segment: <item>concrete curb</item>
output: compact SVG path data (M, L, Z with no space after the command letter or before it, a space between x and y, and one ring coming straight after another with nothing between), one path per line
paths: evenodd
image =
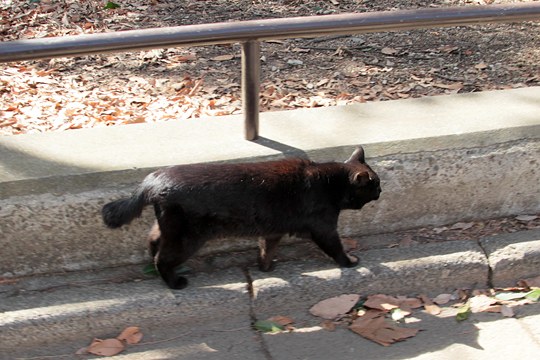
M306 304L313 304L323 299L345 293L354 293L364 295L377 293L406 294L432 293L450 291L462 287L467 288L478 287L483 288L487 286L489 269L487 260L480 246L475 241L452 241L443 243L436 243L410 247L374 250L358 253L362 262L357 268L347 269L334 268L331 264L311 261L281 266L269 275L257 272L252 275L253 279L254 299L253 303L254 311L258 314L269 314L276 311L284 312L300 308L306 308Z
M245 320L246 324L256 318L285 314L291 310L306 309L321 299L346 293L372 294L377 293L412 295L421 293L436 294L462 287L487 288L490 278L516 282L524 276L537 275L540 250L540 230L503 234L482 241L483 246L493 246L494 251L485 251L476 241L456 241L360 252L361 265L354 269L337 269L328 259L286 262L280 263L273 273L261 273L252 269L245 271L235 268L212 273L201 273L190 276L190 287L181 291L171 291L158 279L119 283L109 281L93 283L87 281L99 279L103 274L71 274L58 278L37 278L23 279L21 284L1 285L0 332L2 336L1 353L17 347L29 347L84 337L113 335L126 326L156 326L168 324L188 324L211 322L232 318ZM490 268L488 264L499 264L495 259L511 258L516 249L522 249L524 256L513 261L511 266L497 266ZM112 269L107 277L115 279L117 275ZM251 282L252 296L247 291Z
M188 291L171 291L157 278L134 282L114 283L114 276L108 275L109 281L86 285L94 276L71 274L63 280L53 277L40 278L38 287L10 297L10 302L3 302L0 317L0 331L2 338L0 353L3 347L36 346L54 342L60 339L64 341L75 340L87 334L113 334L128 324L142 326L148 325L185 324L194 324L216 318L238 317L245 316L248 321L250 301L243 271L236 269L222 271L216 276L212 274L197 274L189 278L193 284Z
M480 240L480 244L485 251L489 261L490 268L492 272L491 279L492 286L499 287L514 286L516 279L522 279L531 278L540 275L540 230L533 230L526 232L520 232L503 236L497 236L484 238Z
M139 263L147 259L143 239L152 221L152 211L146 211L143 219L117 231L106 229L101 221L100 208L105 202L130 193L143 176L157 166L185 163L268 159L292 155L309 156L316 161L345 160L357 144L364 144L369 162L381 177L383 189L381 199L359 212L344 212L340 218L339 232L349 237L431 225L435 226L464 221L539 212L540 182L539 176L540 140L540 86L520 89L391 101L327 108L265 113L261 115L261 132L264 137L255 142L241 140L242 118L235 116L194 121L131 125L122 127L88 129L61 133L35 134L0 137L0 258L0 276L6 277L91 269ZM210 242L203 250L210 253L253 248L256 242L243 239L229 239L225 242Z

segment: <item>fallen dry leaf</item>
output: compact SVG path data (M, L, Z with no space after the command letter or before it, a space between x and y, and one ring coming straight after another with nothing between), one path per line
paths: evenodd
M433 302L430 298L425 295L420 295L420 299L421 299L424 305L425 310L430 314L433 315L438 315L442 312L441 311L440 307L433 303Z
M365 315L354 320L349 327L350 330L372 341L384 346L388 346L394 343L416 335L419 330L418 329L404 328L399 327L394 324L387 321L384 316L384 312L376 310L368 310Z
M467 289L456 289L454 297L457 299L463 301L469 297L470 293L471 292Z
M397 321L402 321L407 316L411 315L412 311L407 310L403 310L400 308L395 308L397 309L392 309L391 314L391 316L392 320Z
M178 55L173 57L172 59L175 61L180 62L184 62L193 61L197 60L197 56L194 54L186 54L184 55Z
M504 305L502 305L501 308L501 314L505 317L514 317L515 314L514 313L513 309L511 307Z
M331 320L335 318L339 315L343 315L350 311L359 300L361 295L353 294L347 294L323 300L311 307L309 311L313 315L327 319Z
M439 305L443 305L449 302L452 298L452 294L440 294L433 299L433 302Z
M235 55L233 54L224 54L226 55L222 55L216 56L210 59L210 60L215 61L226 61L234 59Z
M540 276L537 276L537 277L525 279L521 280L518 282L520 286L529 287L536 287L540 288Z
M412 245L416 243L412 238L412 235L405 235L399 242L399 246L402 247L406 247Z
M128 344L136 344L140 342L142 340L143 336L142 332L140 332L140 328L138 327L133 326L125 328L117 338L119 340L124 341Z
M539 217L535 215L518 215L520 216L516 216L515 219L522 222L527 222L535 220Z
M474 313L486 311L490 306L494 305L497 301L497 299L492 298L485 295L478 295L470 298L469 302L471 311Z
M282 326L290 325L290 324L294 323L294 320L291 318L286 316L282 316L278 315L279 316L274 316L266 320L274 322Z
M75 355L87 355L88 353L88 347L83 347L81 348L75 352Z
M440 51L446 53L453 53L460 49L459 48L459 47L451 45L446 45L439 48Z
M479 70L483 70L487 68L488 66L485 62L481 62L477 64L474 67Z
M397 298L390 296L382 294L377 294L375 295L370 295L367 299L364 304L365 307L384 311L389 311L396 308L399 308L400 302Z
M466 223L464 222L459 222L450 227L450 230L466 230L473 227L475 223L471 222Z
M87 349L87 352L95 355L104 356L112 356L122 352L125 348L124 344L120 340L116 339L107 339L103 340L99 339L94 339L93 341Z
M388 47L384 47L386 48L381 49L381 53L383 53L385 55L395 55L399 53L399 50L392 48Z
M501 313L502 309L502 305L492 305L486 308L485 308L484 312Z
M336 324L331 320L324 320L320 325L324 330L331 331L331 332L336 330Z
M460 82L456 82L456 83L447 84L439 83L433 83L433 86L436 87L444 89L453 90L460 90L462 89L464 85Z
M398 299L400 304L400 308L407 308L414 309L419 308L423 306L423 304L421 300L417 298L410 298L402 296L398 296L397 299Z

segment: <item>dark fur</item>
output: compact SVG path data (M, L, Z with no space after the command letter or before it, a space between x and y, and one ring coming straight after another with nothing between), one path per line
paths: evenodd
M378 175L365 163L363 150L360 146L345 163L316 163L299 158L257 163L223 164L212 165L204 164L175 166L163 168L148 175L131 198L117 200L107 204L102 208L103 220L108 227L116 228L128 223L140 215L144 206L153 204L159 228L155 225L151 233L150 251L155 257L157 269L170 288L178 289L187 286L187 279L176 275L175 268L197 252L208 239L230 236L262 236L260 243L259 268L264 271L270 271L279 240L285 234L309 234L316 244L342 267L351 267L357 265L358 259L349 257L344 251L337 230L338 215L342 209L359 209L369 202L378 199L381 191Z

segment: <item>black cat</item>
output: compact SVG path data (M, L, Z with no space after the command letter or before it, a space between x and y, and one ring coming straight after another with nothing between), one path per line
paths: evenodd
M186 261L209 239L231 236L262 236L260 241L259 268L263 271L270 271L279 240L286 234L309 234L313 241L342 267L352 267L358 264L358 259L347 255L344 251L337 230L338 217L341 209L359 209L369 202L378 199L381 191L379 177L365 162L363 149L359 146L345 163L334 162L318 163L299 158L255 163L223 164L197 164L166 167L149 174L131 197L110 202L102 208L103 221L109 228L117 228L140 216L144 206L153 204L159 228L155 228L150 248L160 274L169 287L176 289L185 288L188 279L175 275L175 268Z

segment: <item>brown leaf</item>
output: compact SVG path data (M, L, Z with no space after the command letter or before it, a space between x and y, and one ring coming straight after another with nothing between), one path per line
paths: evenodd
M354 320L353 322L349 327L350 330L372 341L384 346L388 346L397 341L400 341L416 335L419 330L418 329L404 328L399 327L385 320L383 312L376 310L368 310L365 315Z
M501 314L505 317L514 317L515 314L514 313L513 309L511 307L504 305L502 305L501 308Z
M485 62L481 62L481 63L476 64L474 67L479 70L483 70L487 68L488 66Z
M497 300L495 299L482 294L483 295L480 295L474 296L469 299L470 308L473 313L482 312L483 312L491 306L497 302Z
M117 338L119 340L124 341L128 344L136 344L140 342L142 340L143 336L142 332L140 332L140 328L135 326L131 326L124 329Z
M537 276L537 277L525 279L524 279L518 282L520 286L531 287L539 287L540 289L540 276Z
M425 295L420 295L420 298L424 304L424 307L427 312L432 315L437 315L441 313L441 311L440 307L436 305L432 302L430 298Z
M328 331L335 331L336 327L335 323L331 320L324 320L320 325L322 328Z
M399 308L400 302L397 298L390 296L382 294L377 294L375 295L370 295L367 299L364 304L365 307L384 311L389 311L396 308Z
M83 347L81 348L75 352L75 355L87 355L88 353L88 347Z
M450 230L466 230L474 226L474 223L472 222L467 223L463 222L458 222L450 227Z
M446 45L439 48L440 51L446 53L451 53L456 52L459 48L458 46Z
M463 83L459 82L455 82L457 83L448 84L438 83L433 83L434 88L435 87L451 90L461 90L463 87Z
M441 294L439 295L433 299L433 302L439 305L442 305L448 303L452 298L452 294Z
M283 316L277 315L279 316L274 316L266 320L274 322L280 325L285 326L294 323L294 321L293 319L289 317Z
M172 59L173 61L182 62L194 61L197 60L197 56L194 54L185 54L187 55L182 55L174 56Z
M339 315L345 314L350 311L359 300L361 295L353 294L349 294L347 295L342 295L335 297L323 300L311 307L309 311L313 315L327 319L331 320L335 318Z
M19 279L4 278L0 278L0 285L5 285L18 283L19 281Z
M399 246L402 247L407 247L416 243L417 242L413 240L412 235L408 234L407 233L399 242Z
M216 61L226 61L234 59L235 55L233 54L226 54L224 55L220 55L212 58L209 60Z
M470 291L467 289L457 289L455 292L455 297L460 300L463 301L469 297L470 295Z
M124 344L120 340L116 339L108 339L104 340L98 339L94 339L93 341L87 349L87 352L95 355L106 356L112 356L122 352L125 348Z
M386 48L381 49L381 53L385 54L386 55L395 55L400 52L399 51L399 50L392 48L388 47L384 47Z
M520 216L516 216L515 219L521 222L527 222L535 220L539 217L535 215L518 215Z
M500 313L502 310L502 305L492 305L484 309L484 312Z
M399 300L400 308L406 307L412 309L414 309L419 308L423 306L423 304L421 300L417 298L411 298L398 296L397 299Z

